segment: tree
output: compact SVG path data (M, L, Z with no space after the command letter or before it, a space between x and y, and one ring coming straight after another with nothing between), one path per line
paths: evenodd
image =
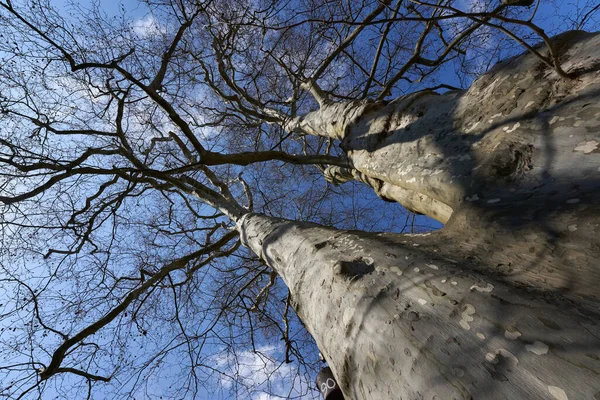
M598 395L598 272L594 266L599 256L598 144L599 35L570 30L552 38L533 21L541 6L530 1L476 2L470 10L450 2L269 2L147 2L149 15L135 24L124 11L106 14L97 7L72 5L59 11L42 2L0 2L3 39L0 159L4 169L0 186L3 209L3 287L8 299L1 318L12 326L2 338L8 360L3 366L6 396L23 397L63 391L80 395L113 385L111 390L139 393L139 381L159 370L179 375L172 397L195 396L221 359L202 357L230 346L246 345L256 351L258 338L276 335L284 341L285 359L302 359L301 337L293 334L292 307L316 342L348 398L592 398ZM343 197L310 184L318 174L337 185L353 179L365 183L381 197L446 224L441 231L415 236L333 229ZM582 1L577 25L593 24L598 6ZM137 357L133 345L139 339L153 346ZM185 368L171 369L179 350L186 355ZM290 291L280 303L276 273ZM466 89L459 89L481 71L488 71ZM448 73L453 68L460 70L459 79ZM259 257L248 256L240 242Z

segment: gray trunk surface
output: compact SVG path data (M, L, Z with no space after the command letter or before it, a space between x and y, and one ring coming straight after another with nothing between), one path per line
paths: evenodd
M238 222L243 242L277 271L290 290L294 307L331 367L347 399L550 399L571 400L600 398L600 330L598 314L590 307L567 301L555 294L511 285L505 281L482 275L467 262L452 260L435 253L442 235L436 234L394 236L383 234L351 233L317 225L277 219L258 214L248 214Z
M247 213L237 224L244 243L278 272L290 290L296 310L324 354L348 399L600 399L600 134L600 35L569 31L553 40L564 69L575 77L563 79L530 53L505 61L475 82L469 90L444 93L420 92L389 102L326 103L319 110L290 122L286 128L302 133L338 138L355 169L332 167L325 172L328 180L338 183L350 179L365 181L381 196L446 223L442 231L421 235L363 234Z

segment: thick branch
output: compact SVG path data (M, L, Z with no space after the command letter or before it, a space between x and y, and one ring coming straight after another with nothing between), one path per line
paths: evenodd
M192 253L173 261L162 268L140 286L129 293L122 302L115 307L104 316L75 335L62 343L54 352L50 363L43 372L40 373L40 378L44 381L60 371L60 366L64 359L69 349L86 338L94 334L114 320L118 316L134 301L144 292L161 281L171 272L175 270L184 268L187 264L201 256L216 251L238 235L234 230L225 235L218 241Z

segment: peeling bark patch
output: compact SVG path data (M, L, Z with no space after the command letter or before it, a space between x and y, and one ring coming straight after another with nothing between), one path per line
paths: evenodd
M479 292L486 292L488 293L493 291L494 287L492 284L488 283L487 283L485 287L478 286L476 285L472 285L470 288L471 291L475 290Z
M485 340L485 335L481 334L483 333L480 333L480 332L475 335L481 340Z
M514 124L512 128L510 128L507 126L506 125L503 129L503 131L507 133L511 133L520 127L520 123L518 122L515 124Z
M555 386L548 386L548 391L553 398L557 400L568 400L568 397L563 389L560 388Z
M465 128L465 133L470 133L475 130L480 123L480 121L476 122L470 127L466 129Z
M594 140L589 140L591 141L587 141L579 143L574 149L574 151L579 152L584 152L582 153L587 154L591 153L599 147L600 143Z
M536 340L533 344L525 345L526 350L533 353L537 355L542 355L547 353L549 348L547 345L542 342Z
M504 335L507 339L511 340L515 340L519 337L521 336L521 332L520 332L516 329L512 327L510 327L505 330Z
M493 115L492 115L488 121L488 123L492 123L494 120L495 119L504 115L502 113L498 113Z
M463 311L461 315L461 319L460 323L459 323L462 328L466 330L470 330L470 327L469 322L471 322L475 319L471 316L476 313L475 312L475 308L470 304L465 304L464 310Z

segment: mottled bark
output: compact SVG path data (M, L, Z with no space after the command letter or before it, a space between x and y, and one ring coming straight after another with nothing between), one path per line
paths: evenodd
M476 261L452 260L435 252L442 245L447 253L460 248L448 244L440 234L410 235L387 235L350 233L316 225L282 220L249 213L237 223L243 242L278 272L290 290L296 311L314 337L348 399L592 399L600 397L600 330L598 313L590 308L564 299L558 294L512 285L508 282L481 274Z
M572 75L572 79L562 77L533 54L527 53L502 62L464 91L453 91L441 95L430 91L417 92L389 102L359 102L343 104L327 104L292 124L297 131L339 139L353 169L333 167L327 170L330 181L341 181L351 176L368 184L383 198L399 202L407 208L449 224L444 231L447 243L460 243L453 256L478 258L490 273L501 274L515 281L547 289L562 290L577 298L599 299L600 273L596 263L600 256L600 211L598 207L600 193L600 35L574 31L565 33L553 39L555 53L560 55L563 69Z
M339 139L352 167L329 167L325 177L336 184L353 178L369 184L382 197L447 223L442 231L423 235L364 234L248 214L237 222L243 242L278 272L289 288L298 314L312 333L349 399L600 399L600 335L598 302L600 291L600 136L600 35L569 31L553 40L563 66L574 78L563 78L530 53L505 61L475 82L469 90L444 93L419 92L388 102L322 103L319 110L287 123L288 130Z
M486 203L497 195L499 187L515 196L541 186L542 190L554 181L570 181L581 176L597 177L600 125L600 107L597 103L600 81L598 66L600 62L600 35L581 32L568 32L554 39L554 44L564 60L563 68L578 77L572 79L562 78L533 55L528 53L503 62L478 80L467 91L454 91L440 95L430 91L417 92L389 102L361 102L328 104L313 112L288 124L288 128L304 133L339 139L355 169L367 176L430 197L455 210L465 202Z

